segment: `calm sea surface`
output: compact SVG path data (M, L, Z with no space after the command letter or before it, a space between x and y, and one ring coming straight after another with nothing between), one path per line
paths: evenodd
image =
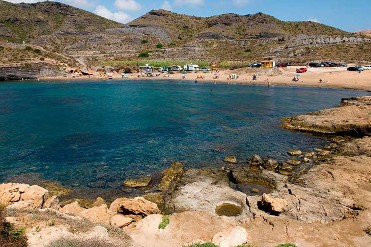
M326 138L305 133L293 132L280 128L280 118L339 105L340 98L370 94L362 91L289 87L277 87L199 84L188 82L164 81L126 81L63 82L22 82L0 83L0 182L14 179L23 174L37 174L44 179L61 181L66 186L76 187L83 186L105 188L119 188L125 178L142 176L156 172L168 166L174 161L183 161L189 167L220 166L225 155L236 155L239 160L245 160L255 153L280 160L286 158L287 150L297 148L303 150L308 150L326 143Z

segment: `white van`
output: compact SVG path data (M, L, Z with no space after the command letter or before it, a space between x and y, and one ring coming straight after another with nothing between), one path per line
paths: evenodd
M362 67L364 68L362 69L367 70L371 70L371 65L366 65Z

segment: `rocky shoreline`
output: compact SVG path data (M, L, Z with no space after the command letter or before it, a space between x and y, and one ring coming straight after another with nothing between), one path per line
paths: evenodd
M310 114L284 119L284 127L294 130L336 134L325 147L305 153L299 150L288 151L292 158L284 162L280 162L270 159L264 160L256 154L244 164L237 164L235 157L226 157L226 166L221 169L186 169L178 161L162 172L160 181L156 182L154 192L141 197L131 198L118 198L109 204L103 198L97 198L95 202L85 206L81 201L60 203L56 191L49 191L37 185L13 184L0 184L0 202L7 204L7 220L19 227L25 227L29 246L48 246L55 241L103 241L104 246L182 246L193 243L210 241L220 246L236 246L247 243L253 246L276 246L281 243L294 243L299 246L369 246L371 242L371 211L369 207L371 203L371 165L370 108L371 96L341 100L343 106ZM137 180L126 180L125 186L136 188L145 188L154 184L150 177Z

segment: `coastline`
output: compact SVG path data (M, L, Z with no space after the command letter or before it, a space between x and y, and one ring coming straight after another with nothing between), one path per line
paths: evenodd
M102 76L97 75L87 76L79 76L67 75L67 77L60 76L52 77L40 77L39 81L64 81L79 80L83 81L88 80L98 81L105 80L109 81L112 80L171 80L195 82L199 83L222 84L260 85L267 86L290 86L343 89L371 91L371 70L366 70L360 73L346 70L346 68L309 68L307 73L296 74L295 70L296 67L292 66L293 67L269 69L250 69L222 70L218 72L218 78L214 79L215 73L211 72L205 73L201 72L195 73L187 73L184 79L182 73L166 74L160 74L152 77L142 76L138 77L139 73L133 73L124 78L118 73L111 73L112 79ZM228 79L232 74L238 75L238 79ZM257 74L257 80L252 80L253 74ZM292 77L298 77L299 81L292 81ZM321 78L322 82L318 82Z

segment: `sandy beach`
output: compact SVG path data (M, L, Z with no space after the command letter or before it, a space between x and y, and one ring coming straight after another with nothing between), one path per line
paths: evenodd
M276 85L303 86L330 88L339 88L371 91L371 70L365 70L360 73L352 71L347 71L347 67L308 68L307 72L298 74L296 71L297 66L290 66L285 68L264 69L244 68L233 70L222 70L206 72L188 72L185 76L180 72L170 74L166 73L157 73L157 76L146 76L139 73L132 73L123 78L121 73L111 73L112 80L123 79L137 80L152 79L187 80L201 83L203 82L236 84L259 85L275 86ZM108 79L108 77L94 73L90 76L78 76L69 74L65 77L50 77L40 78L40 80L69 80L74 79L78 80L85 79L96 80ZM256 80L253 80L253 74L257 75ZM294 76L298 78L298 81L293 81Z

